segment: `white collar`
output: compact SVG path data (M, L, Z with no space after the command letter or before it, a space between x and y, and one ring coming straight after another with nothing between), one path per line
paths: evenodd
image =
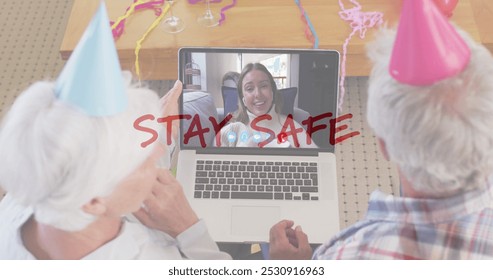
M275 104L272 104L272 106L268 113L265 115L270 115L272 118L272 120L278 119L279 117L276 111L275 110ZM258 117L260 117L252 113L246 107L246 111L250 121Z

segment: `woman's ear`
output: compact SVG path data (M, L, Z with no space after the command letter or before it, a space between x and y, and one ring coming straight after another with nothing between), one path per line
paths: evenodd
M106 203L105 199L98 197L91 199L91 201L87 203L82 206L82 210L87 213L92 215L99 216L103 215L107 210Z
M378 137L377 138L377 142L380 149L384 157L387 161L390 161L390 157L389 157L385 142L382 138Z

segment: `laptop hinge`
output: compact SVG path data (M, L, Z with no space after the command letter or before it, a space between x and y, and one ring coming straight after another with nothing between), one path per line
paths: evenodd
M238 148L231 149L233 148L221 148L201 149L197 149L196 152L198 154L216 154L239 155L264 155L287 156L318 156L320 152L330 152L328 151L322 151L318 149L289 149L289 151L283 148L263 148L259 149L245 148Z

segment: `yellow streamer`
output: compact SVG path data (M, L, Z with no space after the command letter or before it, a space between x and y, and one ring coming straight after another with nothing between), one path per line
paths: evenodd
M126 19L127 18L135 11L135 7L138 5L145 3L144 1L140 0L132 4L125 14L125 15L119 17L114 23L111 27L112 29L116 28L121 21Z
M139 57L139 53L142 46L143 41L147 38L148 34L155 28L156 28L164 17L167 12L168 12L170 5L167 1L166 4L160 16L157 18L155 20L152 24L147 30L141 38L137 41L135 51L135 68L136 74L140 82L140 72Z

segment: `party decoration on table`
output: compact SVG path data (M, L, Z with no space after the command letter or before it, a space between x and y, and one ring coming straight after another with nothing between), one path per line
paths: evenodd
M188 0L188 3L193 5L204 1L205 0ZM210 3L219 3L223 0L210 0Z
M170 3L166 2L165 6L161 13L154 21L141 38L137 41L135 51L135 73L139 79L140 81L140 73L139 56L140 50L142 46L142 44L145 40L151 31L155 29L160 23L168 11L170 7Z
M135 7L140 3L142 3L142 1L134 1L134 3L126 9L126 13L122 16L119 17L115 22L111 21L110 22L112 28L113 36L115 40L119 38L123 32L125 26L125 22L128 17L135 11Z
M226 14L225 16L226 11L232 8L237 5L237 0L232 0L231 4L229 4L220 9L220 14L219 25L222 25L223 23L226 19ZM204 0L188 0L188 3L193 5L202 2L204 2ZM209 3L218 3L222 2L222 0L210 0Z
M471 53L469 48L448 20L436 6L430 0L404 0L400 19L389 68L389 72L393 78L402 83L417 86L421 86L430 85L442 80L453 76L463 71L469 62Z
M110 22L114 39L116 40L122 35L125 25L126 19L136 11L148 9L152 9L157 17L148 29L140 39L136 42L135 55L135 73L140 81L140 72L139 55L142 44L145 40L150 32L156 27L157 27L164 17L170 7L170 3L166 2L164 10L160 7L164 4L165 0L150 1L134 0L134 3L126 9L126 13L118 18L115 22Z
M299 0L294 0L294 1L300 10L301 14L301 19L305 24L305 30L304 30L306 38L312 43L312 48L316 49L317 48L318 48L319 43L319 39L314 27L310 20L301 3Z
M383 13L379 12L362 12L362 8L360 4L355 0L349 0L354 6L353 8L347 9L343 6L342 0L339 0L339 5L342 10L338 13L342 20L347 21L352 29L352 31L346 39L343 45L343 51L341 65L341 73L339 87L340 85L340 94L339 96L338 107L341 111L344 100L345 90L344 82L345 84L346 69L346 65L347 49L349 42L356 33L359 32L359 36L362 40L365 37L367 29L383 24Z
M454 10L458 2L458 0L434 0L434 1L436 5L446 17L450 18L453 14L453 10Z
M232 0L232 3L221 8L220 12L220 16L219 25L223 25L222 24L226 19L226 17L225 12L230 9L237 5L237 0Z
M125 26L126 19L132 14L137 11L148 9L152 9L155 11L155 15L157 16L161 15L162 11L160 6L164 5L164 0L153 1L145 2L141 0L134 0L134 3L126 9L126 13L122 16L120 16L117 20L113 22L111 21L113 36L115 40L119 38L123 33Z
M128 98L125 91L123 78L112 34L106 9L104 2L101 2L100 6L89 24L60 74L55 84L55 94L58 99L82 109L87 114L93 116L109 116L114 115L123 111L127 108L128 102Z

